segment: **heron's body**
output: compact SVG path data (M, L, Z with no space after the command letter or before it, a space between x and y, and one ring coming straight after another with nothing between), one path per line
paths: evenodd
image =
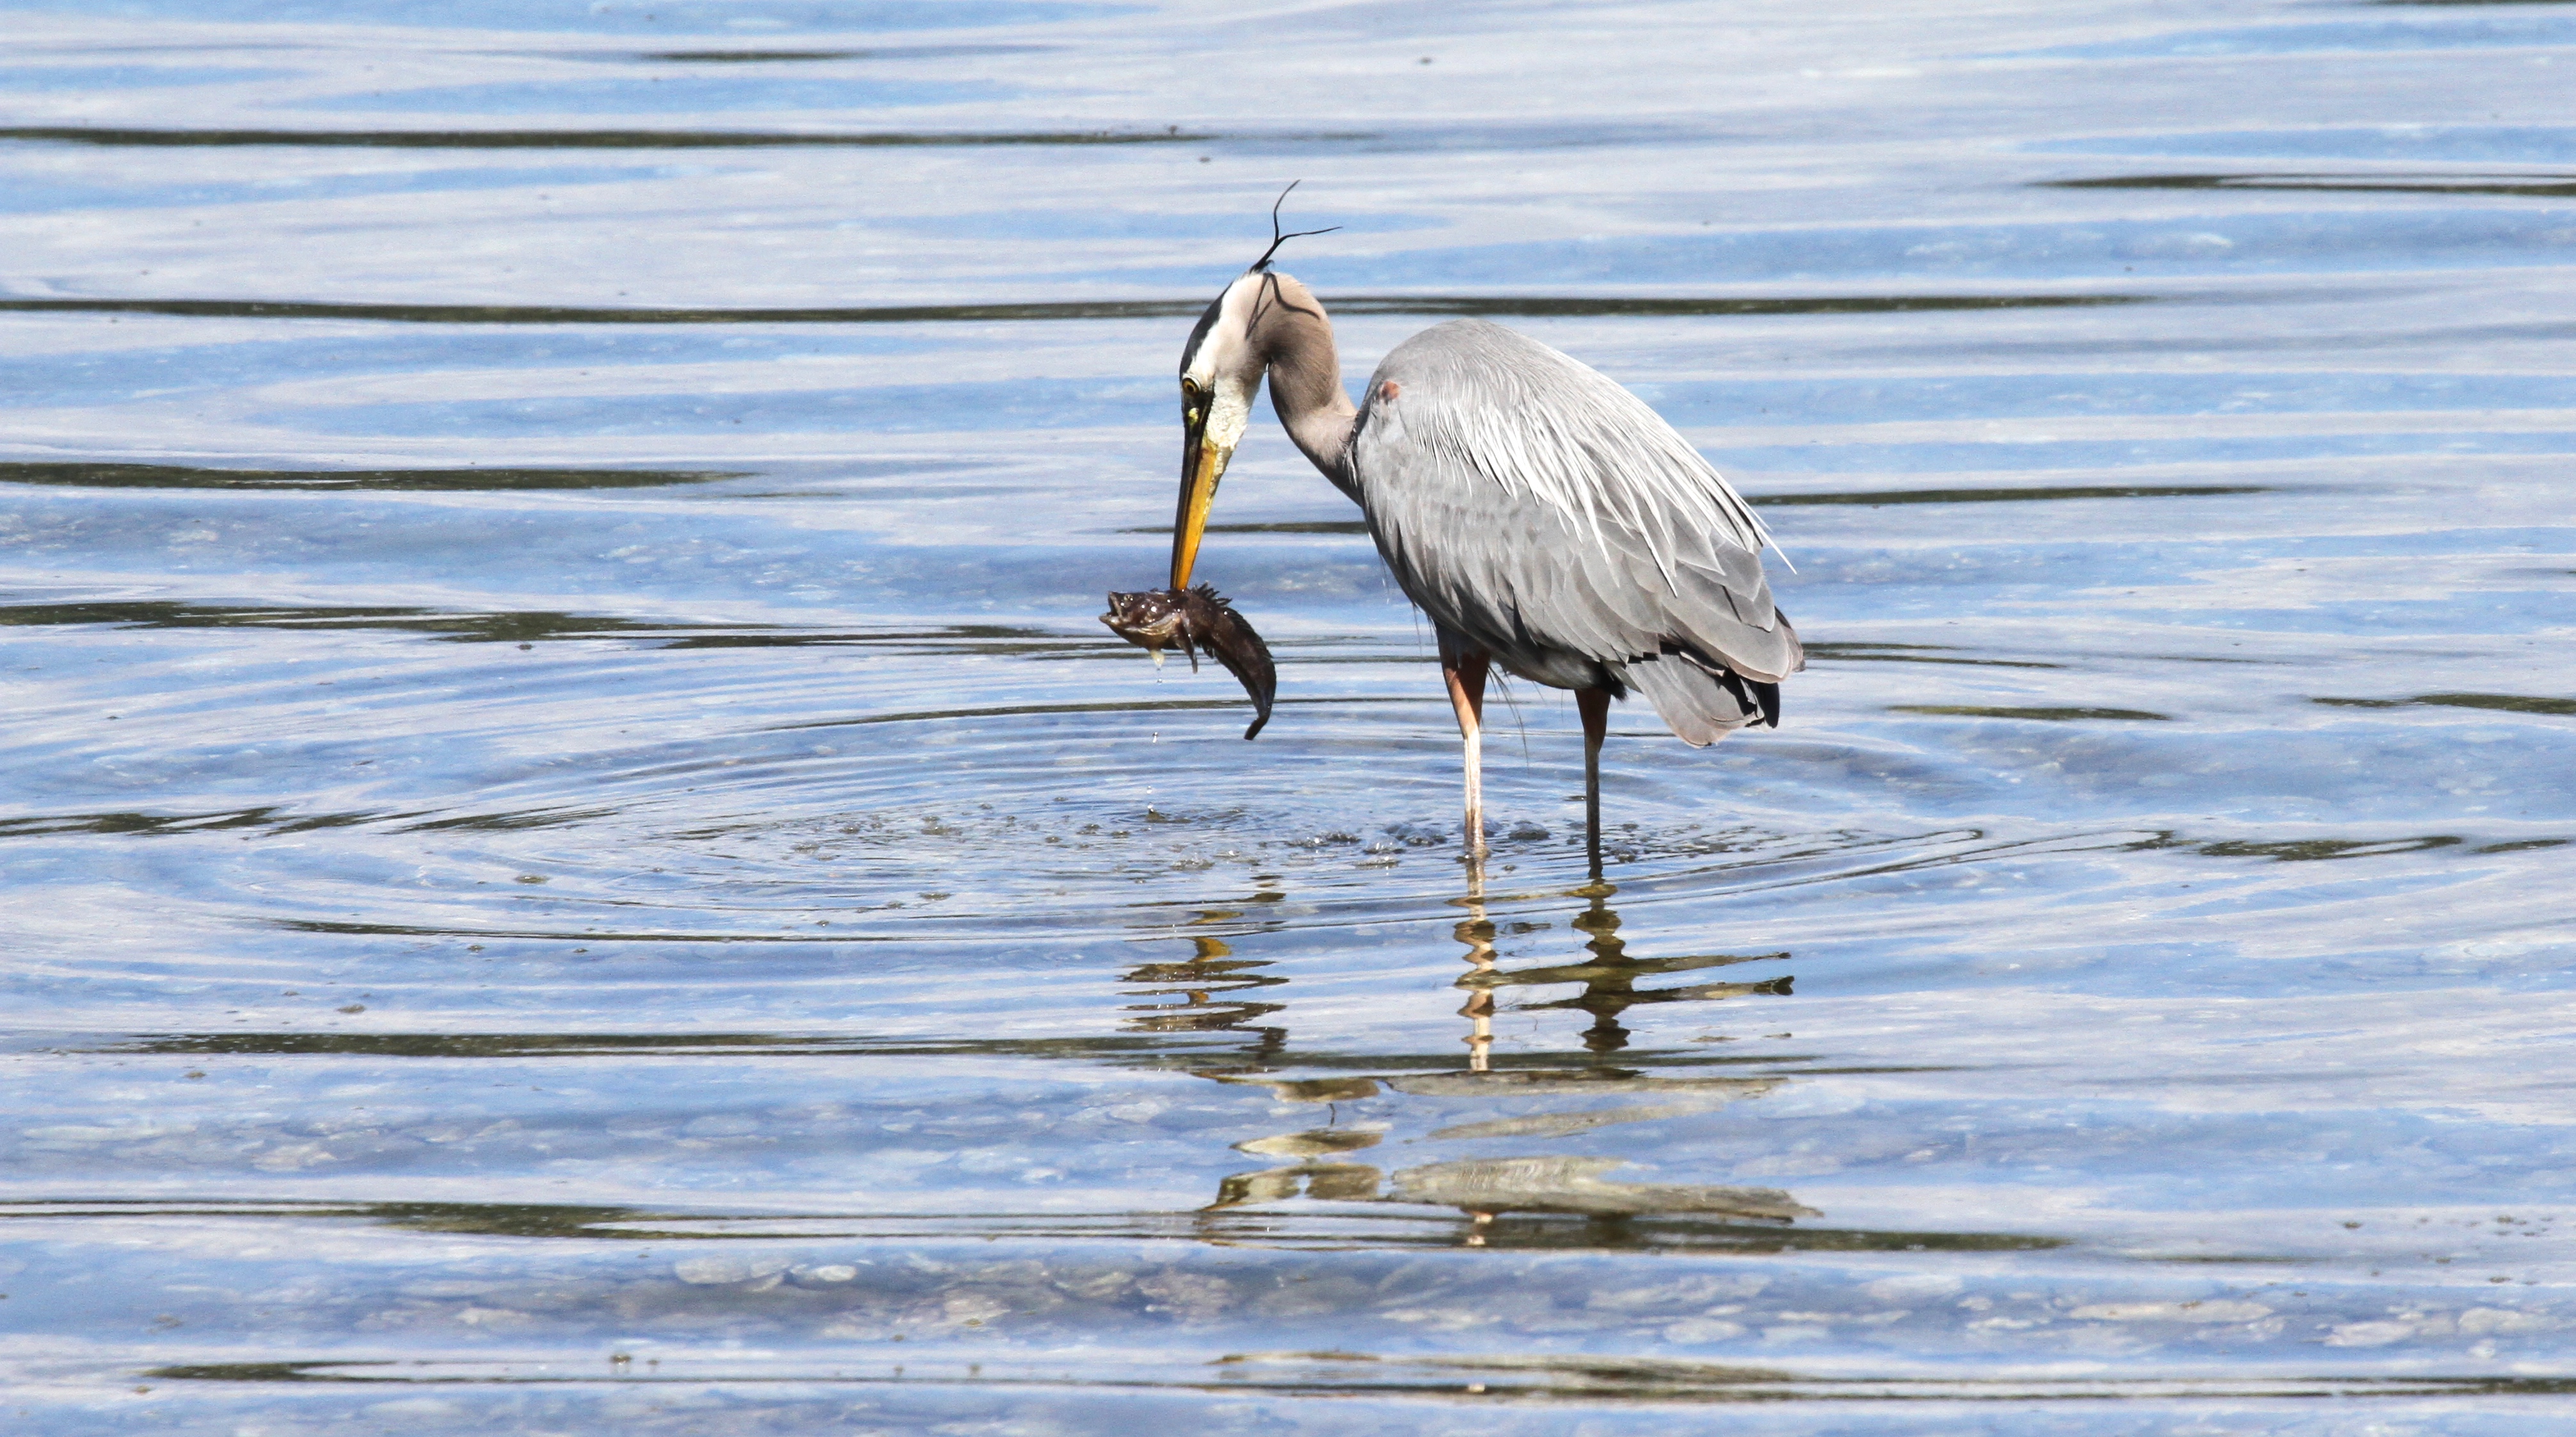
M1612 380L1550 347L1482 319L1451 320L1412 337L1387 355L1355 407L1342 389L1332 331L1320 304L1293 279L1258 267L1233 283L1202 320L1183 359L1186 453L1172 584L1185 586L1212 495L1263 375L1291 439L1363 512L1398 587L1433 620L1466 747L1468 847L1482 849L1479 759L1482 693L1488 663L1542 685L1575 690L1586 726L1588 813L1597 861L1599 747L1609 699L1640 694L1683 741L1703 746L1746 724L1777 724L1779 682L1803 665L1798 636L1773 602L1760 560L1767 537L1747 505L1668 423Z
M1399 587L1443 629L1518 676L1553 687L1641 693L1678 736L1698 746L1778 711L1777 683L1801 664L1800 643L1773 603L1760 561L1763 534L1747 506L1677 433L1638 398L1580 362L1500 325L1468 318L1433 327L1391 351L1372 378L1349 444L1355 495Z

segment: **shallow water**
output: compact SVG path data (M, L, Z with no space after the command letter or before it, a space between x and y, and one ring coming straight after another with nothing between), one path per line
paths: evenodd
M2576 1385L2569 862L2576 753L2567 469L2576 447L2576 8L2560 5L2168 5L1293 8L991 3L18 3L0 97L0 657L10 695L1 773L1 1403L26 1433L397 1431L1669 1431L1713 1416L1742 1432L2528 1431ZM1439 317L1495 315L1645 394L1758 502L1798 567L1773 579L1811 648L1782 728L1693 753L1633 707L1613 716L1602 885L1583 872L1578 738L1563 694L1513 687L1487 751L1496 854L1479 887L1460 864L1455 740L1429 643L1343 501L1258 419L1202 561L1278 650L1281 708L1256 744L1226 675L1151 664L1096 625L1102 591L1157 582L1174 478L1171 368L1192 315L1257 249L1278 186L1300 176L1291 264L1337 312L1349 375Z

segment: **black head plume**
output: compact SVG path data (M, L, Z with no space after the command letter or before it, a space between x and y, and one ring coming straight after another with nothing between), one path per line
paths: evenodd
M1333 232L1342 227L1336 226L1310 231L1281 233L1279 213L1285 199L1303 180L1291 182L1274 203L1271 214L1274 238L1264 253L1250 268L1248 272L1266 272L1276 253L1286 240Z

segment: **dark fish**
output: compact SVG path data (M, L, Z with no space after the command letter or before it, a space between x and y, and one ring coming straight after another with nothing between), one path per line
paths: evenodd
M1216 659L1242 683L1256 706L1258 716L1242 736L1252 740L1270 719L1276 687L1275 666L1266 645L1245 619L1210 585L1202 584L1186 591L1172 589L1108 594L1109 611L1100 619L1113 633L1155 654L1158 664L1164 647L1178 647L1189 655L1194 673L1202 650Z

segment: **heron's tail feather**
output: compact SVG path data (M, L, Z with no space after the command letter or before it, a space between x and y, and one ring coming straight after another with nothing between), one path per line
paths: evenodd
M1625 681L1646 698L1675 735L1696 748L1713 743L1728 733L1751 724L1777 725L1779 704L1777 684L1746 680L1723 668L1713 671L1684 654L1668 654L1635 658L1623 666Z

